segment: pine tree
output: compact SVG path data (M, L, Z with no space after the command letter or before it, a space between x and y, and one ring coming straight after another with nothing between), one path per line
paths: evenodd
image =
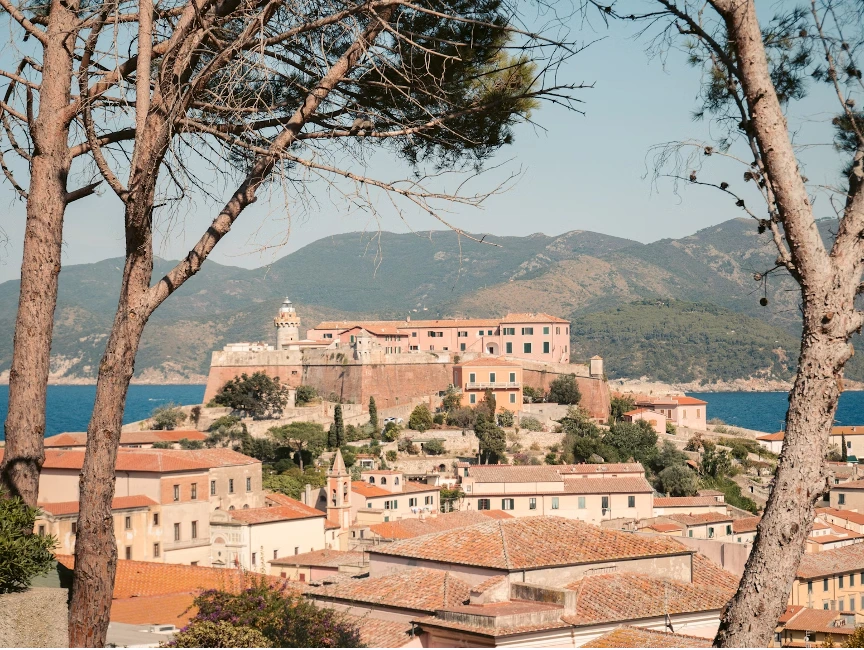
M369 422L373 429L373 437L376 437L379 425L378 419L377 406L374 397L370 396L369 403Z
M841 433L841 461L846 462L848 459L847 446L845 438L845 433Z
M335 447L342 447L345 442L345 434L344 423L342 413L342 408L340 404L336 404L334 411L334 421Z

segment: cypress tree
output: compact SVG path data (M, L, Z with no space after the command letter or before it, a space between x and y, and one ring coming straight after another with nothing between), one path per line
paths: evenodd
M342 447L345 442L345 432L341 404L336 404L334 411L334 426L336 443L335 447Z
M845 438L845 433L841 432L841 461L846 462L848 459L847 446Z
M374 397L370 395L369 406L369 422L373 429L373 438L377 437L377 435L379 424L378 419L377 406Z

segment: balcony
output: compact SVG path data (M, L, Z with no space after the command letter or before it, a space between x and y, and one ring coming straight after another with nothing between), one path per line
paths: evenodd
M515 389L521 386L521 382L468 382L466 385L466 390L504 389Z
M163 543L163 551L169 551L200 547L210 545L210 540L208 536L207 538L198 538L187 540L183 540Z

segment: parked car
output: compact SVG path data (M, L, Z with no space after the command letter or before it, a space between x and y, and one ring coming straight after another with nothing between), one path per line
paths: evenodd
M404 423L404 422L403 418L392 417L388 417L383 420L384 425L386 426L389 422L393 422L398 425L400 425Z

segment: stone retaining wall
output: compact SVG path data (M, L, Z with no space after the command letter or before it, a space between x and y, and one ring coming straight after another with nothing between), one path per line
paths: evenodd
M35 587L23 592L0 595L0 639L3 647L27 647L31 648L46 647L69 648L68 627L68 590L61 588Z

